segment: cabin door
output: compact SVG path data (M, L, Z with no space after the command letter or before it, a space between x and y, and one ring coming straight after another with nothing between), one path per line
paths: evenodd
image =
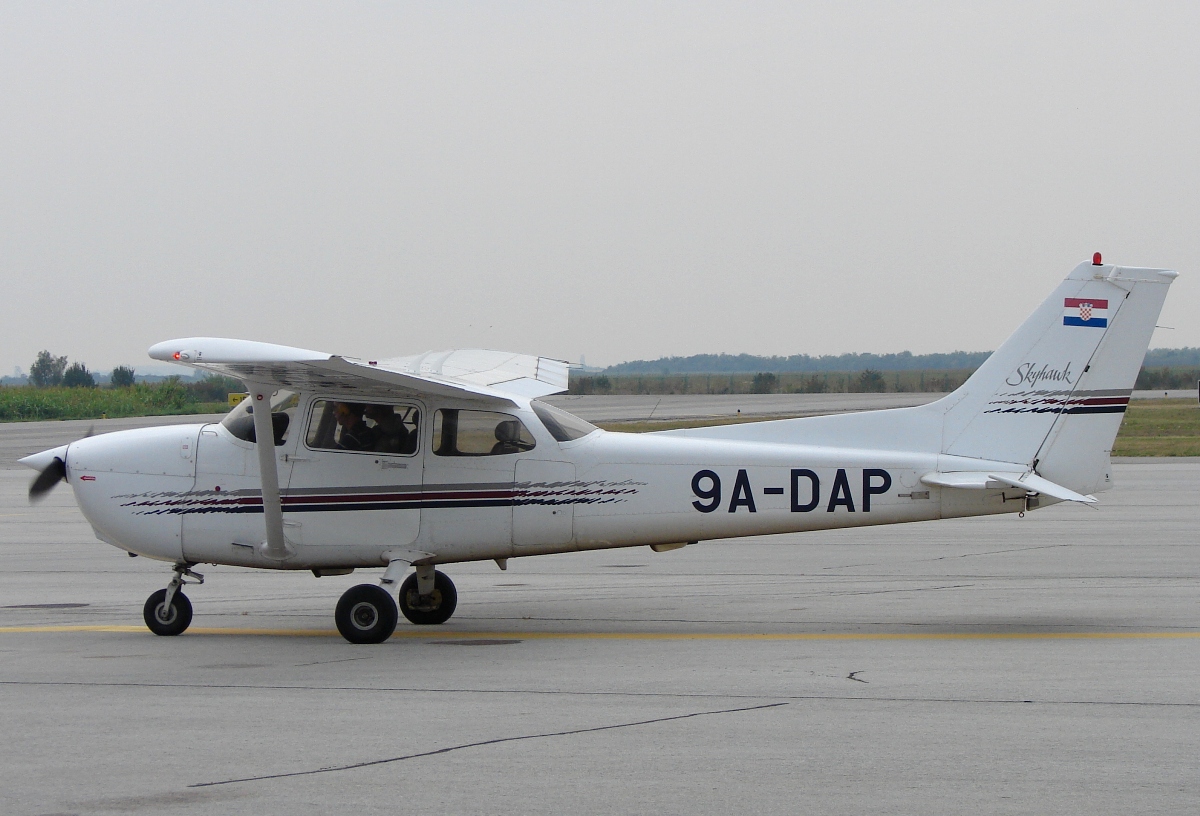
M442 408L434 412L431 439L425 459L425 533L432 546L439 551L452 550L458 557L497 558L510 556L512 549L515 468L522 455L536 446L535 440L518 417L503 412Z
M285 524L304 546L349 546L354 548L405 547L415 542L420 531L423 471L419 440L424 408L416 403L348 403L330 398L315 398L307 405L305 431L290 459L291 475L283 501Z

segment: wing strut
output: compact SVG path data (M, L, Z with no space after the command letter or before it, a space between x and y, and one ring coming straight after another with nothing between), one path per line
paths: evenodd
M287 545L284 536L277 464L274 443L274 433L271 412L271 399L275 390L273 386L247 382L249 397L253 402L253 415L261 481L262 499L266 529L266 540L261 549L262 556L275 560L284 560L292 554Z

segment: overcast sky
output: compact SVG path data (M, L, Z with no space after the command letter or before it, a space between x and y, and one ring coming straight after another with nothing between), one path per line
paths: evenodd
M0 374L27 367L43 347L104 372L121 362L148 370L147 346L189 334L244 337L372 358L468 345L528 352L603 365L630 359L717 352L766 354L978 350L994 349L1074 266L1099 249L1108 262L1179 269L1153 346L1200 345L1200 3L615 3L22 3L0 2Z

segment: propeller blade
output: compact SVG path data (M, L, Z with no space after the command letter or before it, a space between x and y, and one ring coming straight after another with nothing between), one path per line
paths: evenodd
M35 478L29 487L29 501L37 501L43 498L58 482L66 479L66 469L64 461L56 456Z

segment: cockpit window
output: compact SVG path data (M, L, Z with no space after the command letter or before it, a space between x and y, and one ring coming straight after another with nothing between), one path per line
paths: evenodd
M308 448L407 455L415 453L418 448L420 417L418 408L412 405L384 403L363 403L328 400L319 400L314 403L306 439Z
M576 416L558 408L537 400L533 400L531 406L536 414L554 438L561 443L581 438L599 429L595 426Z
M281 446L286 442L290 428L298 403L298 394L288 390L278 390L271 398L271 415L275 446ZM247 397L228 413L221 423L235 438L252 443L256 441L254 424L252 399Z
M482 456L512 454L532 450L536 443L526 427L516 417L503 413L453 409L444 409L436 412L434 422L434 453L439 456Z

